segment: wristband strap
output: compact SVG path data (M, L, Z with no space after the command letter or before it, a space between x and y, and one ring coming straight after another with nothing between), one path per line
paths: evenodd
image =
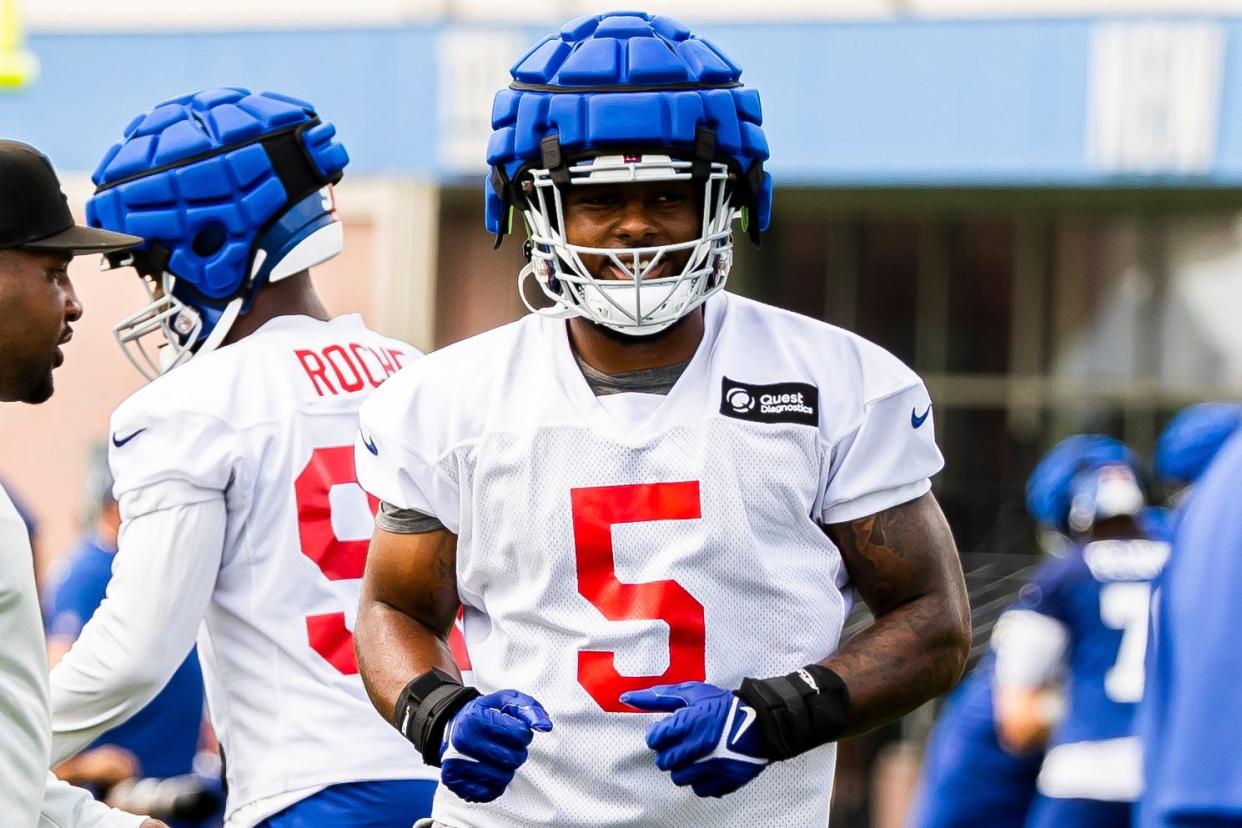
M834 740L846 729L848 714L848 691L843 681L833 671L818 664L811 664L787 675L760 680L745 678L736 694L756 711L767 757L773 761L788 759Z
M460 681L446 672L434 668L409 682L399 695L395 708L394 725L419 751L425 763L436 767L440 767L440 750L444 732L451 718L469 702L480 695L477 689L463 686Z

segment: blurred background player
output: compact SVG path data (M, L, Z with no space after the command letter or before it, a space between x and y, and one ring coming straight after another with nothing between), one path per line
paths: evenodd
M1132 718L1143 691L1143 667L1152 584L1168 557L1168 544L1146 538L1136 521L1146 504L1139 459L1124 443L1098 435L1077 435L1059 443L1036 467L1028 484L1028 509L1038 522L1055 526L1075 542L1064 557L1046 562L1020 593L1016 607L1002 617L1003 632L996 640L996 703L998 730L1002 743L1014 750L1030 750L1048 744L1037 783L1038 794L1027 822L1032 826L1130 826L1132 806L1141 792L1141 758ZM1063 718L1051 692L1060 681L1065 683L1066 703Z
M42 404L53 395L53 371L65 361L60 346L68 342L84 311L66 271L74 256L127 249L141 241L134 236L76 226L49 160L32 146L12 141L0 141L0 312L0 401ZM34 574L29 525L0 486L0 638L4 643L0 666L0 740L5 758L4 774L0 776L0 817L13 826L51 825L75 828L158 824L93 803L89 794L52 777L47 771L50 743L46 650Z
M1005 627L1015 616L1004 617L994 630L990 647L976 667L953 692L940 711L925 748L921 775L907 821L908 828L1021 828L1025 823L1036 792L1036 782L1044 756L1044 744L1041 738L1023 738L1020 746L1004 744L997 731L995 650L1004 646ZM1066 489L1074 482L1070 474L1032 474L1027 493L1028 509L1035 518L1041 543L1055 555L1072 548L1044 504L1067 502L1071 498ZM1079 437L1062 443L1040 462L1046 468L1049 463L1072 465L1076 454L1086 461L1096 442ZM1059 707L1060 689L1044 687L1042 699L1051 711ZM1050 725L1055 714L1040 718Z
M373 517L368 501L355 482L351 449L358 405L389 375L419 355L406 344L375 334L356 316L330 317L315 292L307 269L338 254L343 243L331 190L349 159L331 124L321 121L310 104L283 95L211 88L166 101L134 119L97 168L87 217L96 225L141 231L146 243L114 264L133 266L151 293L151 304L118 324L115 335L136 366L152 379L112 414L110 460L122 523L108 594L52 674L54 757L61 761L141 710L170 679L197 639L212 721L225 755L228 787L227 821L230 826L340 825L405 827L428 812L435 777L370 707L357 674L349 623Z
M906 824L908 828L1022 828L1035 794L1035 784L1043 757L1042 745L1017 751L1003 746L998 739L994 711L995 658L990 650L975 668L959 685L945 703L925 747L919 782ZM994 639L1003 634L1001 629L993 633Z
M1170 501L1174 507L1180 505L1194 484L1205 472L1221 449L1242 425L1242 404L1225 402L1206 402L1187 407L1176 414L1161 432L1154 449L1154 471L1170 491Z
M1242 617L1238 610L1238 590L1242 582L1242 517L1238 507L1237 484L1242 466L1242 446L1236 436L1242 417L1242 406L1228 403L1205 403L1180 411L1162 434L1155 453L1158 473L1184 485L1176 512L1173 557L1163 573L1153 609L1152 634L1148 656L1147 689L1140 707L1139 730L1144 748L1144 790L1137 823L1144 828L1201 828L1242 825L1242 763L1238 762L1237 735L1242 718L1236 678L1242 668L1236 637Z
M368 562L357 628L360 665L375 704L442 773L434 819L450 826L825 824L838 739L888 722L954 684L969 646L968 609L956 548L929 485L943 463L934 441L929 396L918 377L888 353L851 333L722 291L732 262L732 223L737 216L755 241L768 224L771 188L758 94L740 84L738 66L671 18L628 12L574 19L536 45L512 70L513 83L494 98L487 227L503 234L515 212L526 219L530 275L552 306L431 355L396 377L363 407L356 453L360 482L384 503ZM446 640L460 602L477 690L461 686ZM854 589L877 615L868 630L837 647Z
M210 813L220 796L218 784L208 779L196 781L195 764L202 729L204 698L201 672L195 652L190 653L158 695L131 719L97 738L85 751L61 763L55 770L62 779L85 786L103 796L122 780L182 778L185 788L198 784L203 792L196 805L197 811ZM59 567L49 585L44 608L47 619L49 662L53 667L68 650L103 600L111 575L120 524L119 509L112 493L113 479L107 465L107 448L101 445L93 450L85 481L82 508L84 529L74 548L60 560ZM174 828L188 828L197 822L174 821ZM188 791L181 792L184 810Z
M1172 542L1176 518L1193 484L1204 472L1215 455L1242 423L1242 404L1219 402L1206 402L1187 407L1173 417L1159 435L1153 450L1153 470L1165 489L1166 503L1161 505L1153 504L1145 508L1139 519L1140 525L1150 537Z

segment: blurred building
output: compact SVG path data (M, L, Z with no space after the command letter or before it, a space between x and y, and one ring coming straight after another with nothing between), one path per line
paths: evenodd
M1027 542L1014 493L1035 452L1055 436L1080 427L1107 428L1143 446L1170 410L1194 398L1231 396L1242 384L1242 330L1232 324L1232 297L1242 298L1242 227L1235 219L1242 197L1241 3L1069 2L1046 0L999 4L974 0L777 0L744 8L693 0L664 0L651 8L688 19L745 67L744 79L762 91L778 189L773 229L761 252L740 245L734 288L857 329L913 364L930 382L949 466L938 487L964 549L996 550ZM0 96L0 133L37 143L69 177L78 201L86 196L88 172L134 113L180 91L217 84L277 89L310 98L337 123L354 159L338 198L351 233L348 258L324 270L323 286L382 328L426 347L451 341L519 314L513 283L521 246L512 240L497 254L481 229L479 188L492 97L513 58L557 21L595 8L578 0L538 0L518 6L496 0L222 1L189 7L150 0L66 1L25 5L26 43L43 68L32 87ZM103 434L105 411L135 385L102 339L137 288L108 275L87 284L90 351L81 337L60 382L68 389L76 370L108 385L55 429L61 442ZM29 446L0 447L0 468L29 462ZM1 415L5 430L28 428L27 411ZM50 479L32 496L40 502L54 489Z

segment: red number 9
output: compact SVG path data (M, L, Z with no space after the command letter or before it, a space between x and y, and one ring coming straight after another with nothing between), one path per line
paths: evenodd
M334 485L357 484L352 445L315 449L308 463L296 479L294 488L297 505L301 551L316 564L325 577L332 581L358 579L363 575L369 540L341 540L336 537L332 525L332 509L329 497L330 490ZM305 620L310 647L343 674L352 675L359 673L351 630L347 629L345 612L341 611L307 616ZM368 493L367 500L373 518L378 506L378 500Z

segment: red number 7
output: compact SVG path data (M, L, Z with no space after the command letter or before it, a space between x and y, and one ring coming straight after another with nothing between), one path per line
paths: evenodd
M578 680L602 709L609 712L636 712L618 700L621 693L667 683L705 680L705 626L703 605L673 579L633 584L619 581L616 576L611 529L614 524L663 520L692 520L701 518L699 481L680 482L571 489L571 498L579 593L590 602L610 621L645 619L665 621L669 629L669 666L663 674L655 676L624 676L616 670L614 651L581 650L578 654Z

